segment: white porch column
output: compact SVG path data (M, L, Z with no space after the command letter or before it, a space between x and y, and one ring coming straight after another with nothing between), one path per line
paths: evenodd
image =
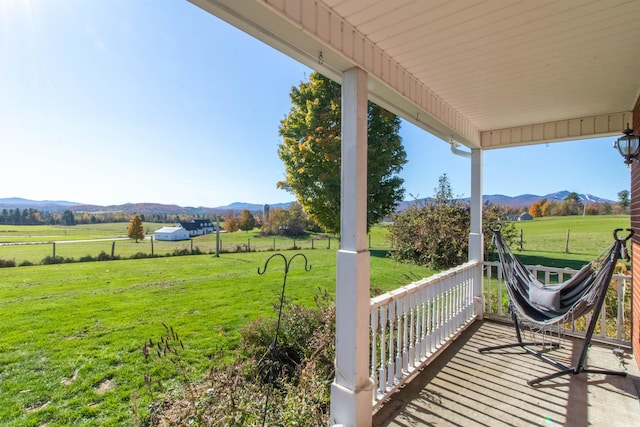
M469 237L469 251L468 255L469 261L475 260L483 262L484 258L483 242L482 223L482 209L483 205L482 196L483 188L482 184L483 172L483 153L482 149L473 149L471 157L471 189L470 212L471 229ZM474 278L474 288L475 314L481 319L484 309L483 290L482 286L483 274L481 268Z
M341 166L341 247L337 254L336 319L336 338L335 379L331 389L330 423L355 427L370 426L372 422L372 383L369 377L369 336L370 276L369 254L366 242L367 196L367 73L356 67L342 73L342 133Z

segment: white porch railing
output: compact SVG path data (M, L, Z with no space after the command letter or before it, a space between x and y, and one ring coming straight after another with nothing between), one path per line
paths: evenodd
M450 341L475 319L473 291L475 282L480 275L483 264L479 262L471 262L410 284L372 299L370 308L371 348L371 378L374 384L373 393L373 404L374 408L396 389L416 370L433 358L447 347Z
M625 306L629 305L631 293L630 283L632 278L628 275L614 274L609 290L611 296L605 300L601 313L599 327L594 335L593 339L620 345L630 346L630 316L625 316ZM485 315L510 318L508 310L508 297L506 287L504 282L502 269L499 262L484 262L484 283ZM547 283L556 283L566 281L575 274L578 270L538 266L526 266L540 281ZM573 334L579 336L584 335L585 328L581 326L589 322L589 317L585 320L579 320L559 326L558 333Z

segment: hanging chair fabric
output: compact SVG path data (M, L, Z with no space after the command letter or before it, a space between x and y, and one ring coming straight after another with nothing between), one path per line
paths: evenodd
M605 292L616 262L620 248L615 242L598 257L587 264L568 280L561 283L546 285L538 280L511 251L504 241L499 229L494 229L494 240L503 270L504 278L511 303L521 317L535 324L544 326L576 319L592 310L600 294Z
M505 243L498 227L494 230L494 239L503 269L504 277L510 300L510 306L517 339L516 343L496 345L477 349L482 353L500 349L519 347L543 361L556 367L557 371L550 374L527 381L531 386L565 375L575 375L585 373L625 376L627 372L585 367L587 353L606 294L607 289L619 257L626 257L626 243L634 234L633 230L627 229L630 233L624 238L619 238L618 233L621 229L613 230L614 243L600 256L586 265L567 281L552 285L544 285L516 258ZM567 366L549 357L546 353L535 350L530 346L546 344L537 342L523 342L518 316L544 328L549 325L578 318L592 310L594 312L589 322L580 354L574 366Z

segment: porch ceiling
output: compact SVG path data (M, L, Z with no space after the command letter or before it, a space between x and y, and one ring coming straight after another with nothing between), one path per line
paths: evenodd
M630 113L640 93L640 2L631 0L410 0L189 0L204 9L310 67L338 81L344 70L357 66L369 72L370 99L446 141L452 138L468 147L485 149L619 134L632 121Z

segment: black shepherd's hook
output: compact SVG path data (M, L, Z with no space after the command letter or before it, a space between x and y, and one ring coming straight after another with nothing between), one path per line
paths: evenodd
M271 256L266 260L262 272L258 266L258 274L261 275L265 274L269 263L273 258L279 256L284 260L285 265L284 274L280 299L280 303L277 323L275 335L274 339L269 346L269 350L272 356L275 356L277 348L277 343L281 321L281 318L283 309L284 297L287 277L292 260L299 256L304 258L304 268L307 272L311 270L311 266L308 262L307 258L304 254L300 253L295 254L288 259L283 255L278 253ZM265 425L271 384L269 384L269 390L267 393L265 400L265 405L263 415L263 426Z
M268 258L265 262L262 272L260 271L260 267L258 267L258 274L263 275L266 271L269 263L271 259L278 256L282 257L285 263L284 275L281 294L279 311L275 337L270 347L273 351L277 345L278 334L279 332L283 307L285 289L287 277L291 263L293 259L299 256L303 257L305 262L304 268L306 272L310 271L311 267L305 255L301 253L297 253L292 256L288 261L285 256L281 254L275 254Z

